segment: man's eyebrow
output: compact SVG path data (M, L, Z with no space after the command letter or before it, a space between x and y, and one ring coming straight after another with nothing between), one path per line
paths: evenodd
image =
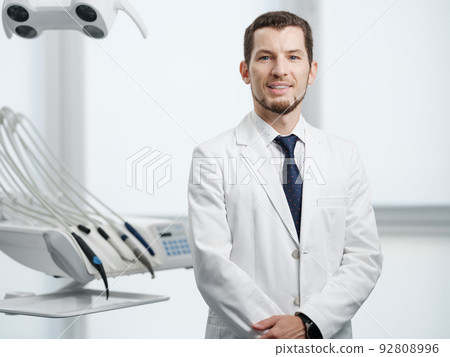
M255 54L265 53L272 54L272 52L270 50L266 49L261 49L257 50Z
M299 53L304 55L305 53L303 50L299 49L293 49L285 52L290 53Z
M284 52L287 53L299 53L303 55L305 55L305 52L301 49L291 49L293 50L288 50ZM255 55L258 55L263 53L272 54L273 54L273 52L267 49L260 49L256 51Z

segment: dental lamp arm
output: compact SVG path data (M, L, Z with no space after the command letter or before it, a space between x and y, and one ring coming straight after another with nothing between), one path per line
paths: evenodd
M147 38L147 33L148 35L147 29L142 19L137 12L127 0L116 0L117 2L117 7L118 9L123 11L130 16L135 23L139 29L144 38Z
M128 1L129 0L116 0L117 2L117 8L129 15L141 32L142 36L147 39L147 28L142 20L142 19L134 8Z

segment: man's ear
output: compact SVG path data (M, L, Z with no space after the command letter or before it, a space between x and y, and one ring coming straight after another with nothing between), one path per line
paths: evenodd
M241 61L240 63L240 67L239 68L241 76L243 80L246 84L250 84L250 80L248 67L245 61Z
M310 70L308 81L308 85L310 85L314 83L316 78L318 69L318 65L316 61L312 61L311 65Z

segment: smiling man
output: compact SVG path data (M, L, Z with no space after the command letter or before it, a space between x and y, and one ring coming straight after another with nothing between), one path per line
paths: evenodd
M352 338L351 319L370 294L381 272L382 258L366 173L354 145L309 125L301 114L301 105L308 87L316 78L317 64L313 59L313 41L310 27L307 22L294 14L282 11L262 14L246 30L244 40L244 59L239 66L243 81L251 87L254 109L236 127L199 146L194 150L189 188L189 210L194 267L198 288L210 308L206 334L207 338Z

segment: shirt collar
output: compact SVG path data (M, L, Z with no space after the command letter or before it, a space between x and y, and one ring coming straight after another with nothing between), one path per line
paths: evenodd
M253 122L261 136L262 140L267 147L276 137L280 135L275 129L257 115L254 109L251 113L251 117ZM300 114L300 119L292 131L292 132L287 135L295 134L304 144L305 142L305 121L304 117ZM286 135L281 135L282 136L288 136Z

